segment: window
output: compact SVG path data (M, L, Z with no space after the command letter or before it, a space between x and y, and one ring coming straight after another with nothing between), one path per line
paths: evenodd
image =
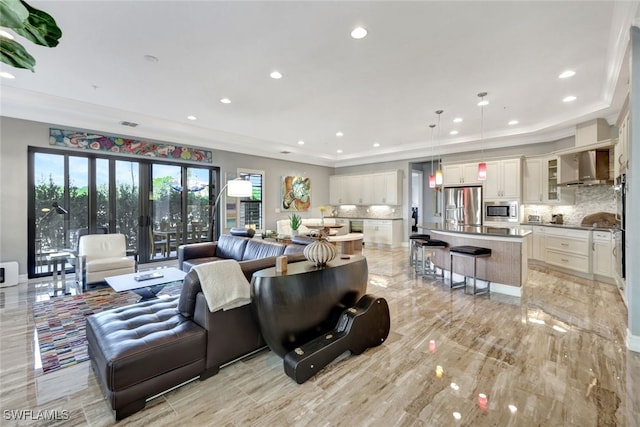
M211 212L210 189L216 187L218 171L216 167L187 165L183 163L90 153L84 154L68 151L29 147L29 228L28 277L41 277L52 273L51 254L58 252L76 252L80 236L95 233L119 233L124 234L130 256L136 253L140 263L176 257L178 244L206 241ZM261 202L257 209L253 206L242 211L247 213L247 223L261 223ZM155 230L164 231L164 243L153 239ZM74 265L70 260L64 268L69 271ZM261 175L258 175L259 191L255 194L261 194ZM166 230L159 230L163 221L167 222Z
M238 174L241 178L251 181L253 188L252 196L245 198L239 198L237 207L239 214L238 226L243 227L249 227L260 230L263 229L263 181L264 171L244 171L240 170Z

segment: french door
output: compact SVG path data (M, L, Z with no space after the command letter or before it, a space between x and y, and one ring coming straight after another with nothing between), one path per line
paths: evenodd
M28 277L39 277L52 274L51 255L60 252L76 253L80 236L85 234L108 233L125 234L128 256L137 256L138 262L143 263L175 258L179 244L206 240L211 211L212 189L217 189L219 169L147 160L131 160L120 157L101 157L29 147L29 207L28 230L29 240ZM65 269L72 272L75 264L73 257L68 257Z

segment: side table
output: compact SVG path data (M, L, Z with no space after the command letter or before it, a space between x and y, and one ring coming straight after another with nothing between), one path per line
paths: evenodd
M66 272L65 270L67 261L76 257L71 252L56 252L47 255L46 258L49 263L53 266L53 273L52 277L53 281L52 285L49 291L49 295L52 297L66 295L70 295L71 291L66 282Z

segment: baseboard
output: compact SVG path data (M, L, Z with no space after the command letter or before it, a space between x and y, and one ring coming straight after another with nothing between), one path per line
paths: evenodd
M635 352L640 353L640 336L631 334L631 330L627 329L627 347L630 351L634 351Z

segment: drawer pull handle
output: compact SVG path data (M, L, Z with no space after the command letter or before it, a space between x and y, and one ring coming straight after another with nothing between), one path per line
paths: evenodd
M567 243L561 243L562 246L569 246L569 244Z
M564 262L569 262L569 260L567 259L562 258L561 260Z

